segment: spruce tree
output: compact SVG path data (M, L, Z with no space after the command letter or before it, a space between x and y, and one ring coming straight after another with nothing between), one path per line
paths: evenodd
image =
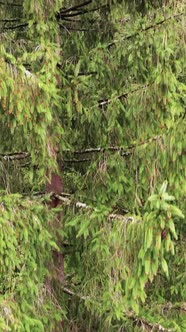
M185 0L165 0L132 1L124 0L75 0L71 1L65 0L10 0L0 1L0 212L0 331L24 332L95 331L186 331L185 305L186 289L185 266L186 262L185 249L185 203L186 195L185 172L186 151L185 136Z

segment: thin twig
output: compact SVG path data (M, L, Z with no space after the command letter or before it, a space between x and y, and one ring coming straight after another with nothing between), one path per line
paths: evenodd
M59 24L60 28L64 28L68 30L68 31L72 31L85 32L96 31L96 29L92 29L78 28L68 27L67 29L67 26L62 25L64 24Z
M152 331L156 331L167 332L171 332L172 330L173 329L169 329L165 328L161 325L157 323L153 324L140 317L141 318L137 317L138 318L132 317L128 317L131 318L134 320L135 325L139 326L137 327L142 327L144 331L149 331L149 327L151 330Z
M64 159L63 162L66 163L80 163L89 162L93 159L90 158L86 158L88 159Z
M71 296L73 296L77 297L82 300L84 300L91 299L87 296L83 296L79 294L78 294L71 290L66 287L62 287L63 292Z

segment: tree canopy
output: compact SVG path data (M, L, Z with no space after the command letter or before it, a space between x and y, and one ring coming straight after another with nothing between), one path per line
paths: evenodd
M185 52L185 0L99 0L36 0L5 0L0 2L0 213L0 330L4 332L114 331L174 331L181 332L186 330L186 256L185 252L186 234L185 214L186 210L186 163ZM62 178L63 188L46 190L46 185L54 176L56 183Z

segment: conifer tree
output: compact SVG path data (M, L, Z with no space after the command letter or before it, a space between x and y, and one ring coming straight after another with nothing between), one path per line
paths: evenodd
M186 261L185 250L186 237L185 208L186 191L185 174L186 149L185 138L186 119L185 100L185 0L150 0L146 1L110 0L37 0L0 1L0 219L0 331L24 332L97 331L186 331L185 304L186 290L185 265Z

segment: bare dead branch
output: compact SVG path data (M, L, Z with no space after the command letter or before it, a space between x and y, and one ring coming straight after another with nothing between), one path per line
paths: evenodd
M78 209L88 210L93 212L97 212L97 209L93 207L88 205L85 203L76 201L76 202L68 197L54 194L53 197L55 197L59 199L62 203L63 204L67 206L73 206ZM133 216L126 215L128 216L121 215L123 214L110 213L109 215L108 213L107 219L110 221L121 221L125 223L138 222L140 221ZM128 213L128 211L125 212Z
M90 148L83 150L78 150L73 152L70 150L62 151L66 153L71 153L75 155L89 154L96 153L103 153L107 151L115 152L119 152L121 156L125 157L132 154L132 150L140 146L147 144L149 144L154 141L157 141L162 138L162 135L159 135L152 137L137 143L129 145L130 146L124 147L119 147L115 146L100 148L102 147L96 148ZM0 159L10 161L17 160L21 160L30 157L30 154L27 152L16 152L14 153L2 154L1 152L0 156ZM64 159L63 162L68 163L77 163L88 162L92 160L91 158L85 158L81 159Z
M131 150L139 146L156 141L162 138L162 135L159 135L152 137L137 143L129 145L130 146L124 147L120 147L114 146L102 148L101 147L97 148L90 148L83 150L78 150L73 152L74 155L89 154L94 153L98 153L102 152L103 153L107 151L118 152L120 152L122 156L128 155L129 150ZM69 149L68 151L64 151L67 152L71 152ZM89 161L89 159L86 159L86 161Z
M87 296L83 296L79 294L74 292L74 291L71 290L66 287L62 287L63 292L71 296L73 296L77 297L81 300L86 300L90 298Z
M0 154L0 159L3 160L9 161L20 160L27 158L31 155L30 154L26 152L16 152L14 153L4 154Z
M68 207L68 206L72 206L80 210L86 210L92 212L97 212L97 210L95 207L87 205L86 203L78 201L75 201L71 195L66 193L62 193L59 195L52 193L49 195L44 192L39 192L33 194L32 198L38 199L40 198L45 199L45 196L47 200L51 198L52 199L56 198L61 201L61 204ZM121 221L125 223L137 222L141 221L133 216L127 215L129 214L129 210L125 210L125 214L128 214L126 215L119 214L115 213L112 213L108 214L107 219L110 221Z

